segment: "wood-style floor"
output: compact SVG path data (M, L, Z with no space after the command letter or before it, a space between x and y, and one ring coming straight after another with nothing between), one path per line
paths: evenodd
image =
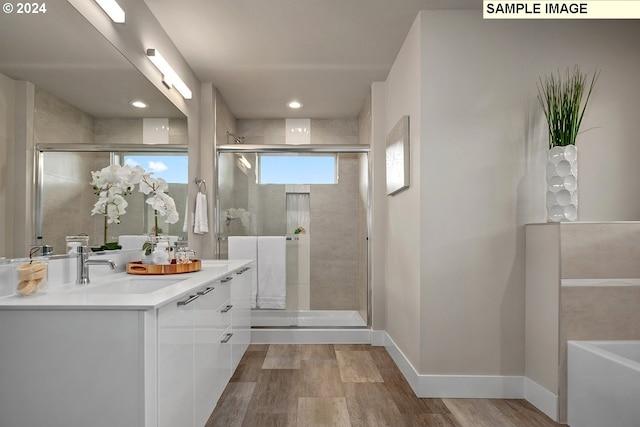
M416 396L385 349L368 345L251 345L222 396L206 427L318 427L322 426L355 427L365 426L416 427L550 427L560 426L524 400L470 399L421 399Z

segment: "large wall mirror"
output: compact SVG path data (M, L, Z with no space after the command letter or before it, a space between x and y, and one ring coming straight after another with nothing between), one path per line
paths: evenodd
M104 242L104 233L107 232L107 242L119 242L123 249L141 249L141 245L155 229L154 209L145 201L150 197L136 190L124 197L127 203L125 214L120 217L120 224L110 223L105 230L104 214L93 215L92 211L98 197L89 183L92 171L98 171L110 165L141 166L155 177L164 179L168 184L168 194L174 199L180 218L177 223L169 224L160 216L157 223L160 234L170 236L175 240L187 240L185 219L187 202L188 162L186 145L151 146L147 145L98 145L88 146L84 144L51 144L37 146L36 170L37 174L36 201L36 234L44 244L52 246L55 255L67 252L66 236L88 235L90 247L100 247Z
M91 209L96 198L91 185L91 172L113 163L148 162L142 166L160 176L180 169L185 173L183 178L170 177L170 195L175 199L180 218L178 223L161 227L165 233L185 237L183 226L187 176L187 117L116 50L69 2L58 2L47 7L47 14L36 17L0 15L0 39L8 41L0 45L0 78L4 81L28 81L34 84L33 108L33 147L38 164L33 185L33 201L27 201L27 205L32 204L34 213L33 242L52 245L55 253L64 253L66 248L64 236L81 233L90 234L92 244L102 244L96 216L91 217ZM116 239L121 234L143 234L149 232L148 214L145 210L143 194L128 197L129 206L121 224L109 226L109 237ZM147 108L135 108L131 102L140 100L147 104ZM0 86L0 100L10 99ZM24 256L22 254L0 253L0 257ZM14 218L14 221L30 221L30 218Z

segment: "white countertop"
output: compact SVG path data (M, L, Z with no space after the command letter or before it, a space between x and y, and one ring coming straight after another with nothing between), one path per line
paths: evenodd
M198 290L208 282L226 277L230 273L253 262L252 260L204 260L200 271L189 273L166 275L135 275L124 273L107 274L96 279L86 286L78 286L73 283L56 286L34 295L26 297L15 295L0 297L0 310L7 309L75 309L79 310L92 309L119 310L144 310L157 308L175 299L189 295ZM178 282L151 292L136 293L114 291L112 285L121 282L138 279L149 281L155 278L159 280L180 280ZM102 294L100 288L106 290ZM138 288L145 286L141 284Z

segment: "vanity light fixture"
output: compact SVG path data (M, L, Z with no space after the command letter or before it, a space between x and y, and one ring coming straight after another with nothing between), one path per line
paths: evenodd
M151 61L160 71L163 75L163 84L169 89L173 87L186 99L192 99L192 92L163 57L160 54L157 49L149 48L146 52L147 56Z
M95 0L96 2L104 11L111 19L115 23L125 23L125 12L115 0Z
M294 109L298 109L302 107L304 105L298 101L294 101L296 100L292 101L291 101L287 104L289 108Z
M142 108L146 108L149 106L145 102L137 100L135 101L131 101L130 104L131 105L134 107L142 109Z

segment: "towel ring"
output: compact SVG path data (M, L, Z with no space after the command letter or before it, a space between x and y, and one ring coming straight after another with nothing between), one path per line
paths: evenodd
M197 178L196 177L195 182L198 186L198 191L201 193L205 194L207 193L206 184L205 180L203 179ZM204 192L203 190L204 188Z

